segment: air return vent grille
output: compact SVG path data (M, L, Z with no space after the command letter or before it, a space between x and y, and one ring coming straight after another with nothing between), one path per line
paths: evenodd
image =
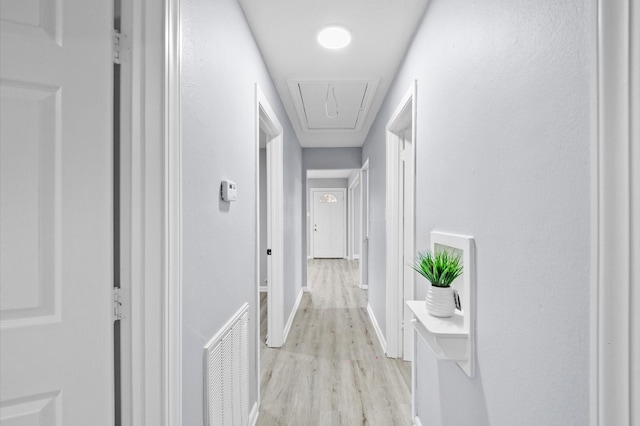
M209 341L205 347L205 417L209 426L243 426L247 424L249 415L248 356L248 304L245 303L218 333Z

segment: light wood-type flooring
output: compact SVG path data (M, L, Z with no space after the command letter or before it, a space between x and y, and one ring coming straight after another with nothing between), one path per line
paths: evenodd
M410 363L388 358L384 355L366 310L366 292L358 288L358 261L314 259L308 262L308 292L304 294L286 343L282 348L274 349L261 346L261 406L257 426L281 425L301 426L312 425L411 425L410 412ZM266 307L260 310L264 316L261 323L266 323ZM266 294L262 299L266 303Z

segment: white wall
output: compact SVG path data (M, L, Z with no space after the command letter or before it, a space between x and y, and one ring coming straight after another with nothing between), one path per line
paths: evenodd
M343 169L359 169L361 166L362 148L303 148L303 165L306 179L306 170Z
M595 72L591 66L595 53L591 43L595 29L595 3L591 0L542 1L494 0L475 2L460 0L431 0L411 47L363 148L363 158L370 158L371 212L369 299L380 326L385 324L384 284L385 124L414 79L418 80L417 109L416 250L429 248L429 232L434 229L475 236L477 251L477 378L469 379L453 362L437 361L420 339L418 345L417 411L424 425L587 425L589 416L590 147L594 94L590 91ZM423 298L427 282L417 277L418 294Z
M288 318L301 283L302 245L302 152L240 7L236 0L183 0L181 4L182 22L182 91L183 249L183 396L183 425L203 425L203 346L244 302L250 303L251 405L257 400L255 372L258 361L255 344L258 320L254 318L259 264L256 266L256 144L254 83L258 82L284 128L284 222L293 225L285 227L285 258L292 260L285 263L285 306L284 319ZM235 180L238 188L238 200L230 204L219 200L219 184L222 179Z

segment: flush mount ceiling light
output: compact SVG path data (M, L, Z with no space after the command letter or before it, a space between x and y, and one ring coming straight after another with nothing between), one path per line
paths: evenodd
M319 32L317 39L320 45L326 48L331 49L338 49L346 47L351 41L351 36L348 30L342 27L338 26L328 26Z

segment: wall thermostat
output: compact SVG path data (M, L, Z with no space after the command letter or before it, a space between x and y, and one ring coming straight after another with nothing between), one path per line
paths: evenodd
M225 180L221 182L220 192L222 200L227 201L235 201L237 198L236 182Z

